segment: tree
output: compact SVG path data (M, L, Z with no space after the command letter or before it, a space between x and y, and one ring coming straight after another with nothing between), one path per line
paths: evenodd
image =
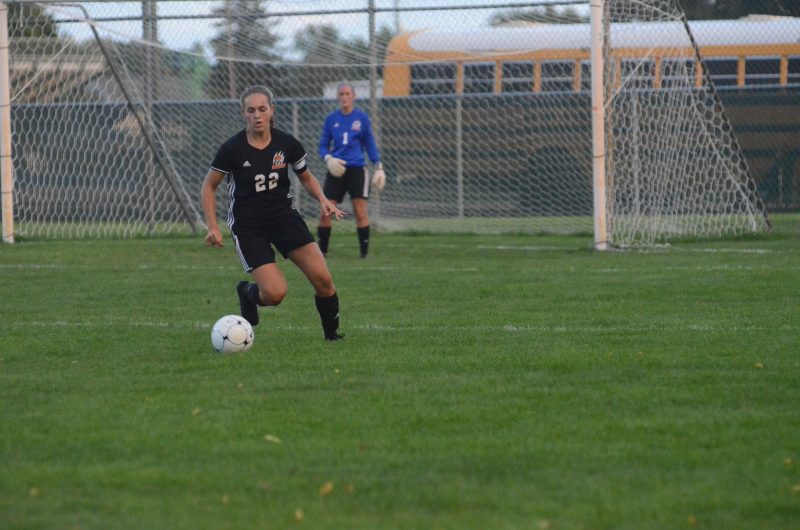
M554 24L583 23L588 22L588 15L581 15L573 7L568 7L560 9L552 5L548 5L543 7L537 7L530 9L514 9L506 11L500 11L496 13L490 18L489 23L492 26L498 26L522 22L527 23L547 23Z
M21 3L10 3L8 6L8 18L9 36L11 39L18 38L23 38L58 37L57 27L55 22L51 16L45 12L43 8L35 4Z
M214 25L220 32L209 42L218 60L211 73L209 92L212 96L235 98L247 86L263 83L264 73L274 73L274 65L280 58L277 48L279 38L273 31L279 22L268 16L262 0L224 0L223 4L211 13L220 17L221 21Z
M312 25L305 28L296 34L294 40L295 49L299 52L298 71L301 78L297 84L296 95L318 97L323 93L324 84L339 81L369 79L370 51L369 43L359 36L347 40L341 36L337 28L331 25ZM388 26L382 26L375 34L376 50L376 60L379 65L384 62L388 45L395 34Z
M796 0L678 0L687 14L687 18L695 20L702 19L734 19L753 14L784 16L800 16L800 3Z

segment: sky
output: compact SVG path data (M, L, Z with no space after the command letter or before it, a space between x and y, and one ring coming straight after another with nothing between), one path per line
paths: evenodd
M436 28L460 30L485 26L493 13L498 9L508 10L508 5L542 4L551 0L528 2L514 0L374 0L377 10L398 7L402 10L425 6L487 6L483 9L463 9L402 11L397 15L392 12L379 12L376 16L376 25L394 29L398 22L402 31ZM292 13L292 16L276 16L271 20L279 21L274 32L281 37L283 47L290 47L297 32L310 25L330 24L335 26L344 38L360 37L366 40L368 21L366 14L322 14L309 12L345 10L365 10L369 0L268 0L265 4L269 13L280 14ZM204 44L220 31L214 27L215 20L193 19L189 20L160 20L159 25L159 40L169 48L185 50L197 42ZM168 1L160 0L157 5L159 17L210 14L214 8L221 6L221 1ZM127 16L140 17L142 5L140 1L118 2L83 2L91 17L102 18ZM140 38L142 33L141 22L102 22L103 27L123 39L127 37ZM62 24L66 31L81 40L92 37L86 24ZM54 5L47 8L56 19L81 17L81 13L73 8L58 7Z

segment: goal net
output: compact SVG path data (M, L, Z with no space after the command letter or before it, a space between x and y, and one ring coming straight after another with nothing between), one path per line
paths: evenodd
M370 11L366 0L330 3L315 0L287 5L263 1L51 2L9 4L10 68L15 233L21 237L64 238L176 234L204 230L199 204L200 183L219 144L242 128L238 96L248 85L269 84L277 96L276 126L298 137L309 155L309 168L322 181L326 170L317 150L324 116L337 108L335 86L346 79L356 87L357 105L371 115L387 175L386 189L369 197L370 221L380 230L498 233L593 233L590 30L588 5L544 6L540 1L510 12L487 5L401 13L414 27L399 24L399 12L387 8ZM765 216L730 124L707 76L675 0L607 0L605 65L608 241L617 246L651 244L677 236L714 236L764 230ZM317 205L294 181L294 205L312 222L318 214ZM228 213L226 193L217 195L220 220Z
M609 243L618 246L647 245L677 237L705 237L763 231L767 228L767 218L741 150L698 48L698 38L707 45L713 42L721 26L716 22L698 23L692 31L675 0L612 0L607 2L605 13L604 85L606 118L607 234Z

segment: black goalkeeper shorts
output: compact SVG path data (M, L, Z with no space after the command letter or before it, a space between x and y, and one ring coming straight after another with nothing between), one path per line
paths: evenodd
M328 172L324 183L323 192L327 198L338 203L342 202L347 192L351 198L359 198L368 199L369 191L369 184L367 181L364 167L347 167L345 173L340 177L335 177Z

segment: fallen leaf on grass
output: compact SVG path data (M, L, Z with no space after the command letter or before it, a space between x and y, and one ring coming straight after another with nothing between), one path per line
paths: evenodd
M319 492L320 495L323 496L329 495L334 489L334 483L331 481L327 481L320 487Z
M264 440L268 442L276 444L280 444L282 443L281 439L271 434L268 434L264 436Z
M302 509L298 508L297 508L294 513L295 520L298 521L302 521L304 518L304 513Z

